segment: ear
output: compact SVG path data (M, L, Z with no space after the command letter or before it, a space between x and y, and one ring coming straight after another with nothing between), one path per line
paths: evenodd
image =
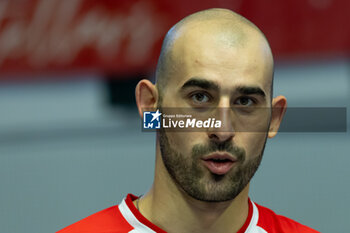
M271 117L270 126L269 130L268 135L269 138L273 138L277 133L281 123L284 115L287 108L287 101L285 97L283 96L278 96L272 99L272 113Z
M140 116L143 117L143 111L146 109L152 109L156 108L158 99L158 92L156 86L152 84L149 80L143 79L137 84L135 92L137 105Z

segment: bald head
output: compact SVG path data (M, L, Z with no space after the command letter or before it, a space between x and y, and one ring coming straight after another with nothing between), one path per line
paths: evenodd
M240 15L232 11L225 9L220 9L216 8L198 12L188 16L183 19L176 24L169 30L164 39L156 71L157 87L161 98L168 85L170 79L176 78L179 74L179 69L187 69L189 64L194 61L197 62L198 60L193 54L199 55L197 57L211 57L220 56L220 52L229 50L238 53L246 52L247 53L253 53L252 46L256 50L261 49L266 57L266 69L270 69L270 82L272 86L273 72L273 59L269 45L263 33L252 23ZM254 54L250 54L252 59L254 59ZM204 66L210 63L205 63Z

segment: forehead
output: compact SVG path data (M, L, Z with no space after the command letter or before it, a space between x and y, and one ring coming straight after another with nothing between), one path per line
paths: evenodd
M209 27L207 28L190 28L189 32L185 33L177 38L173 45L171 56L173 74L169 81L172 87L177 87L182 86L185 82L193 77L200 77L217 83L221 89L231 89L237 86L248 85L253 85L261 87L268 93L271 82L273 67L272 55L266 41L263 38L258 32L250 29L245 31L244 33L230 34L222 30L216 30Z

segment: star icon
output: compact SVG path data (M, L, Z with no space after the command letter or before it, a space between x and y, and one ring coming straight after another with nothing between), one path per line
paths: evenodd
M151 121L152 123L156 118L158 122L159 120L159 116L163 113L159 113L159 112L158 108L157 111L155 113L151 113L151 114L153 117Z

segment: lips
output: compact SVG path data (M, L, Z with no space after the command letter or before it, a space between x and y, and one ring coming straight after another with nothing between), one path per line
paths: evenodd
M209 170L212 173L218 175L223 175L229 172L230 169L232 168L236 161L236 158L233 157L226 153L216 153L205 157L202 159L204 164Z

